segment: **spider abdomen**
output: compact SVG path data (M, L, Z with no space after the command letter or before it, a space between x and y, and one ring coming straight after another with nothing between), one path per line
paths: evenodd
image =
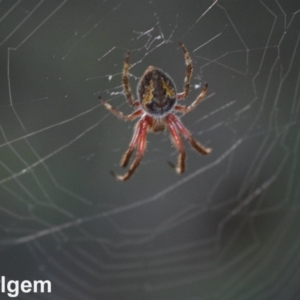
M168 112L172 110L176 103L176 88L174 83L172 79L166 74L161 70L151 66L149 66L140 80L138 86L137 91L140 101L141 106L145 112L153 116L158 118L164 116Z

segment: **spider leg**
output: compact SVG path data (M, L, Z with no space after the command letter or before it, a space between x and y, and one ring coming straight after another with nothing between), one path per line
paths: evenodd
M182 105L177 105L175 106L175 110L179 111L186 114L193 110L204 98L206 94L208 88L208 84L205 84L205 85L201 92L193 103L187 107Z
M122 78L123 86L125 94L126 97L128 101L131 106L134 106L134 102L129 82L129 65L130 67L129 60L130 52L128 51L125 56L125 59L123 69L123 74Z
M179 42L179 46L180 46L183 52L185 60L186 68L186 74L184 82L184 92L177 94L177 99L183 99L187 97L189 93L190 87L190 81L192 74L193 67L192 65L192 61L186 47L185 46L182 42Z
M128 171L123 175L118 175L113 172L112 173L112 174L117 180L124 181L130 178L139 165L145 150L146 146L146 136L148 125L149 125L146 119L142 119L138 124L137 127L138 133L134 134L137 138L136 147L137 145L137 150L136 157L132 163ZM125 154L129 156L125 163L127 163L133 151L129 148ZM126 160L124 159L125 155L122 160L122 161Z
M204 155L205 155L209 154L212 150L211 148L207 148L203 146L197 141L195 140L191 134L185 127L181 122L175 115L171 114L170 113L167 117L168 121L174 124L182 134L188 141L193 148L198 152Z
M122 167L126 167L136 147L139 140L139 138L141 131L141 127L139 121L135 127L134 133L131 141L128 148L124 154L121 160L120 165Z
M186 92L180 92L182 93L177 93L176 98L177 96L177 100L184 100L186 98L185 93Z
M125 121L130 121L135 119L140 116L143 112L142 109L139 109L135 111L131 114L129 115L125 115L120 111L114 108L107 102L100 97L99 98L100 100L103 104L107 110L108 110L113 114Z
M172 163L168 163L174 168L175 168L176 172L179 174L183 173L185 169L185 150L181 140L175 124L171 121L167 119L167 125L168 125L172 140L176 148L177 148L179 152L177 166L176 168Z

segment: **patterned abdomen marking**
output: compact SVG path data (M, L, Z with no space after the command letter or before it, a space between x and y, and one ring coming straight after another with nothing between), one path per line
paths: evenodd
M172 79L167 75L160 70L154 67L150 66L146 71L142 77L139 83L137 92L140 100L141 105L143 110L153 115L161 116L172 110L176 102L176 88L174 83Z

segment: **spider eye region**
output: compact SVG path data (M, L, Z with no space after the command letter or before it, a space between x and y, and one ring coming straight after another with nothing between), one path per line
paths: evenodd
M176 103L176 88L173 80L166 74L161 70L160 70L151 66L150 65L141 78L138 87L138 94L142 108L149 114L159 117L163 115L172 110Z

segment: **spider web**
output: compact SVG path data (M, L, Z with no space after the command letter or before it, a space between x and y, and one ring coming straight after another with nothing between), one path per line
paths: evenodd
M300 171L299 153L300 147L299 115L300 109L300 1L244 1L240 0L198 1L57 1L15 1L0 2L1 88L0 119L0 275L13 280L49 279L52 283L52 294L20 294L19 299L184 299L188 300L219 299L299 299L300 261L299 227ZM206 99L192 112L182 118L184 124L202 144L214 149L209 156L202 157L187 146L187 171L179 177L168 165L168 161L176 162L177 154L171 144L168 134L148 135L147 151L139 168L128 182L119 183L110 175L110 171L125 172L117 165L131 138L134 123L120 121L100 105L96 96L100 95L112 105L126 113L132 112L123 95L121 77L124 55L127 49L131 50L130 84L134 90L143 71L150 65L155 65L170 74L181 92L185 74L184 59L177 42L184 42L193 60L194 68L187 105L192 102L207 81L209 88Z

